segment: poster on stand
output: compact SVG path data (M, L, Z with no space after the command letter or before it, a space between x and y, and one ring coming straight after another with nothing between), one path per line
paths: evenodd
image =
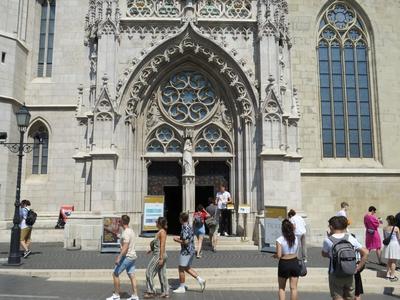
M120 237L122 232L121 221L120 217L103 217L103 229L101 247L101 253L120 253Z
M158 218L164 216L164 196L162 195L153 195L151 196L145 196L144 200L144 204L143 227L143 233L156 231L158 230L156 224Z
M287 207L279 206L265 206L264 227L264 242L265 246L263 247L262 251L267 252L276 252L276 239L280 237L282 234L281 230L282 220L286 218L287 214Z

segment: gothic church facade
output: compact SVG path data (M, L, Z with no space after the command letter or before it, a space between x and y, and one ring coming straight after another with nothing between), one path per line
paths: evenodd
M132 0L7 0L0 3L0 131L8 132L9 142L18 140L15 113L24 102L32 114L32 121L25 138L35 144L33 152L24 157L22 193L42 216L56 215L61 204L73 204L84 222L97 216L127 213L132 216L135 228L140 232L145 195L165 195L167 215L172 223L179 211L193 211L198 203L205 204L223 181L231 192L236 205L249 204L252 212L246 220L250 232L258 215L263 213L265 206L287 206L306 216L313 239L318 240L326 226L326 220L337 212L341 201L348 201L354 228L362 228L362 216L370 205L376 206L382 217L397 212L400 193L400 141L399 62L400 36L395 27L400 8L398 1L348 0L223 0L174 1ZM5 149L0 149L0 219L11 220L15 193L17 157ZM232 220L232 233L245 226L238 216Z

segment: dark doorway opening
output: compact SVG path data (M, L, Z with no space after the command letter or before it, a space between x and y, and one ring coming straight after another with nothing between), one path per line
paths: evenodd
M181 225L180 226L179 216L182 211L182 202L183 198L182 191L182 186L164 186L165 206L165 216L168 221L168 234L175 234L175 235L180 233Z
M213 197L211 198L215 198L214 191L214 186L196 186L195 191L195 202L196 208L200 203L205 209L208 205L208 198Z

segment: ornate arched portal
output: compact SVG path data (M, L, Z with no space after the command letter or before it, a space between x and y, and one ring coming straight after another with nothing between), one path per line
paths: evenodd
M125 88L119 107L121 114L125 113L125 123L132 128L133 140L129 155L132 162L142 167L131 167L135 174L134 178L141 178L141 185L137 182L132 186L140 186L142 195L164 193L161 187L173 184L164 178L162 182L155 182L148 166L157 162L174 162L182 167L181 179L173 183L182 186L182 210L193 211L196 204L196 185L207 185L216 186L218 182L205 182L206 174L201 182L196 177L196 165L208 162L227 167L228 174L210 171L210 180L221 181L225 178L237 203L250 201L248 188L253 184L247 181L254 177L256 160L255 127L257 104L255 91L240 66L230 55L209 40L203 37L188 25L181 33L162 44L147 55L137 66Z

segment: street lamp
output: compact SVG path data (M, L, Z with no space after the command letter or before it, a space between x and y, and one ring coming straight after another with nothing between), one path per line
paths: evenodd
M25 105L23 105L16 114L17 122L18 127L20 132L20 139L19 143L7 143L1 142L4 146L8 148L12 153L18 153L18 168L17 179L16 192L15 207L13 221L13 226L11 230L11 235L10 250L8 260L8 265L14 265L16 266L21 265L20 242L20 214L19 210L20 206L20 192L21 188L22 166L22 159L24 155L23 153L30 153L33 149L34 143L24 143L24 135L29 125L30 121L31 115Z

